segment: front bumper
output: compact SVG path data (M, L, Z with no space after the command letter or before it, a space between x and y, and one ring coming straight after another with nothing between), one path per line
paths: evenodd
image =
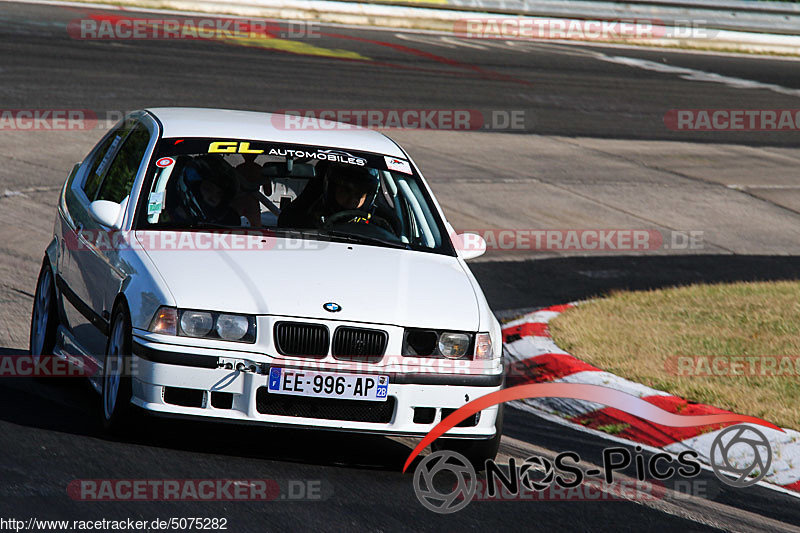
M481 375L452 373L393 372L377 367L371 370L361 366L356 373L389 374L388 403L345 400L324 401L273 394L266 391L268 373L270 366L295 367L303 361L282 361L262 354L190 347L161 343L134 336L132 381L133 403L143 409L167 416L201 417L222 421L370 433L387 435L424 436L447 414L474 399L503 388L503 371ZM448 437L480 439L493 437L498 407L494 406L463 422L465 427L456 427L447 432ZM336 368L326 368L323 364L314 368L321 371L342 371ZM315 413L326 412L318 418Z

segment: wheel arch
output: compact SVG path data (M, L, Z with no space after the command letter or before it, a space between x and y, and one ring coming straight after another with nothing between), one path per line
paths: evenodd
M58 264L59 249L58 251L58 241L56 237L53 237L50 242L47 246L45 250L44 259L48 264L51 270L54 280L57 273L56 265Z
M129 304L126 296L123 292L119 292L115 298L113 304L111 308L111 315L109 325L109 335L110 333L110 327L118 308L122 307L126 313L130 322L131 318L131 313Z

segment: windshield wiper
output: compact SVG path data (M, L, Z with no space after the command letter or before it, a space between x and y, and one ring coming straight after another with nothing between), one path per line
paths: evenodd
M343 239L355 243L365 243L401 249L410 249L409 245L399 242L395 242L373 237L332 230L320 230L318 234Z

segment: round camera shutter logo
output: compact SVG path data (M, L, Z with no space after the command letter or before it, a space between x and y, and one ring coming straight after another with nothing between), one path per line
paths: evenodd
M552 462L544 457L536 456L528 457L520 470L521 484L529 490L543 491L550 487L554 479L555 471Z
M414 489L417 497L424 507L432 511L442 514L448 514L456 512L469 505L477 490L477 476L474 468L468 460L460 454L450 451L437 451L424 458L416 468L414 474ZM436 475L440 475L439 487L443 487L443 491L439 490L435 484ZM455 484L451 484L454 476Z
M709 458L715 474L722 482L735 487L746 487L756 483L765 477L772 461L772 451L767 437L760 431L751 426L743 425L737 425L725 429L716 436L712 444ZM724 473L734 474L735 478L731 478Z

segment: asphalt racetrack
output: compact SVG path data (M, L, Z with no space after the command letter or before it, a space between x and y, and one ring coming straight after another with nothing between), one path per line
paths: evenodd
M79 40L68 35L68 22L100 12L95 7L0 3L0 106L4 109L92 109L102 121L88 131L0 131L0 355L26 354L32 296L44 249L52 230L58 191L73 163L81 160L103 133L103 118L139 108L174 105L274 111L285 109L445 109L478 111L487 123L472 131L398 130L390 132L418 162L456 229L526 229L627 228L656 230L666 237L664 246L643 252L586 253L555 250L492 250L470 264L498 316L588 297L619 288L641 289L689 282L796 278L800 269L800 155L797 132L733 132L675 131L666 126L664 116L673 109L794 109L800 107L800 63L794 60L550 42L484 42L425 33L324 26L313 36L249 43L196 40ZM459 513L443 516L424 509L415 496L410 474L400 474L410 447L396 439L154 420L128 440L105 437L95 414L98 398L84 381L2 379L0 383L0 518L90 520L189 517L226 517L229 531L312 530L532 531L799 530L800 506L796 498L762 487L732 489L703 471L704 492L686 495L672 490L654 501L475 502ZM282 488L298 481L320 487L320 496L301 501L245 502L88 502L72 500L66 488L73 479L275 479ZM573 451L596 465L608 441L509 408L500 459ZM670 247L673 233L692 231L702 237L694 247ZM524 119L511 129L489 119L513 114Z

